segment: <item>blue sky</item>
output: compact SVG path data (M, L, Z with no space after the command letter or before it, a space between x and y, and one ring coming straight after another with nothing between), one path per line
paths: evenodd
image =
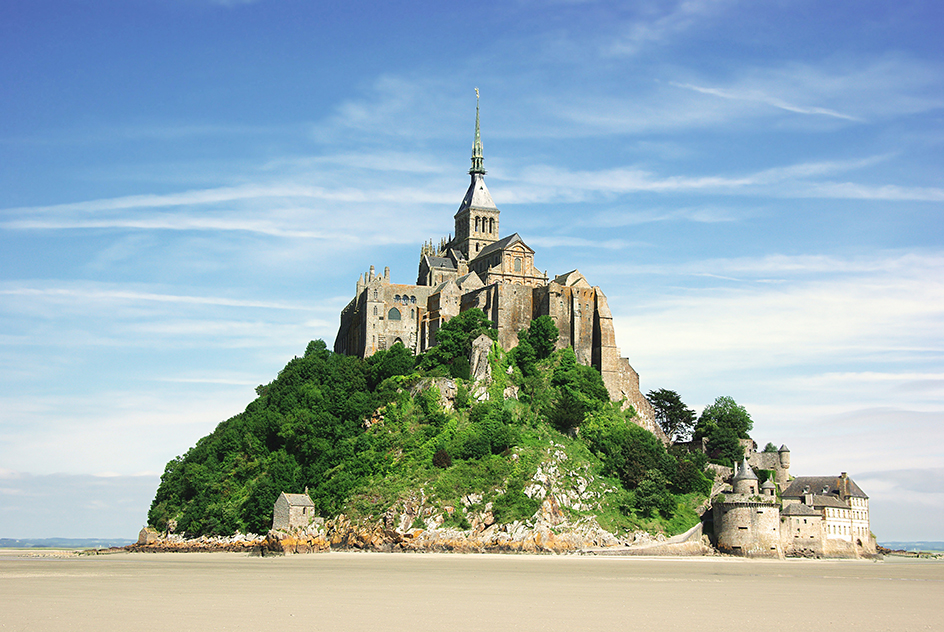
M157 0L29 1L0 7L0 537L135 537L166 463L245 405L312 338L333 342L340 312L367 266L390 266L394 282L413 282L421 243L447 234L467 184L477 86L482 94L482 130L490 190L502 213L502 234L517 232L537 251L536 264L553 276L576 268L609 296L621 349L641 375L642 389L673 388L697 411L721 395L732 396L753 414L756 441L789 445L794 475L849 472L872 498L873 530L881 540L944 539L944 123L942 11L938 2L689 1L675 2L513 1L476 3Z

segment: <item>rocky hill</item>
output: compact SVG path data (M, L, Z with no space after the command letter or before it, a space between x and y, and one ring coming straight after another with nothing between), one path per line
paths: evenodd
M330 546L379 550L558 551L631 544L681 533L694 526L711 484L697 455L670 453L656 436L633 422L635 412L610 401L597 370L577 364L571 349L557 350L536 337L521 349L547 349L546 353L503 352L489 337L488 321L471 310L449 322L435 356L415 358L399 345L363 360L330 352L322 341L311 342L303 357L291 360L274 381L257 389L258 397L242 413L222 423L184 455L168 463L148 515L152 535L140 547L188 548L229 544L244 548L319 550ZM270 532L274 500L281 492L300 493L307 490L318 517L303 529L261 537L233 535Z

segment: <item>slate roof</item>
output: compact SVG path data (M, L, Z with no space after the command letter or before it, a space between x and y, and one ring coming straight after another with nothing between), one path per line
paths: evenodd
M483 175L479 174L472 174L472 179L469 187L460 205L458 213L467 208L475 208L491 210L498 210L485 184Z
M744 480L758 480L758 478L751 467L748 463L746 458L745 458L737 474L734 478L733 481Z
M812 506L815 508L820 507L830 507L846 509L850 508L848 504L837 496L827 495L818 495L814 494Z
M515 243L521 242L526 248L527 246L520 237L517 232L490 244L484 248L476 255L475 259L481 258L497 251L502 250Z
M801 503L791 503L785 507L781 512L781 516L821 516L821 514L813 508Z
M456 279L456 283L461 289L463 285L467 281L471 280L474 275L476 281L477 279L479 287L483 285L480 278L478 277L477 273L473 271Z
M451 259L446 257L436 257L427 255L426 257L427 263L430 269L437 268L455 269L455 265Z
M841 478L837 476L804 476L795 478L783 492L782 497L800 498L805 494L804 490L808 485L810 493L821 495L825 494L840 497L840 484ZM851 478L847 478L848 488L848 495L852 497L869 498Z
M282 494L286 499L290 506L308 506L313 507L314 505L308 494L289 494L283 492Z

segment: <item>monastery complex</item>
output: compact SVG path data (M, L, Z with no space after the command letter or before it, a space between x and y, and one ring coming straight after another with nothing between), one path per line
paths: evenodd
M535 266L535 253L516 232L502 238L500 230L500 213L487 188L477 105L470 184L454 216L454 236L422 245L416 284L392 284L388 267L380 275L373 266L357 280L355 296L341 313L340 326L334 346L335 352L366 357L400 342L417 355L436 345L436 331L451 318L470 308L480 308L497 327L498 341L505 351L517 346L519 330L528 328L533 319L546 314L553 319L560 333L557 348L573 347L578 362L598 368L612 400L634 406L641 425L664 439L649 402L639 391L639 376L616 346L612 316L605 295L575 270L550 278Z
M477 104L470 184L454 216L454 235L423 245L415 284L392 283L388 267L380 275L373 266L357 280L355 295L342 312L334 352L366 358L399 342L418 355L436 345L436 333L446 321L471 308L480 308L497 327L499 345L507 351L518 345L517 334L539 316L550 315L560 332L557 348L572 347L579 362L599 369L611 399L636 408L638 424L669 442L656 421L654 410L639 388L639 376L616 346L612 316L604 294L576 269L551 278L535 266L535 253L517 233L501 237L500 212L487 189ZM844 472L840 476L790 477L790 451L783 445L778 452L758 452L753 441L745 440L745 459L733 472L728 468L726 481L702 519L714 545L721 551L746 556L779 557L786 555L854 557L875 554L877 544L869 529L868 497ZM297 512L303 521L307 504L292 497L281 498L275 512L277 522L288 524ZM704 443L689 442L689 449L705 449ZM755 472L765 472L762 484Z

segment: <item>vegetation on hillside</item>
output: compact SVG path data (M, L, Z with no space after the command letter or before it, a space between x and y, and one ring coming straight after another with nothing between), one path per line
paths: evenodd
M473 340L484 332L494 338L494 331L482 311L469 309L436 332L439 345L417 359L399 343L364 360L330 352L323 341L311 341L303 357L292 359L272 382L257 388L257 397L243 412L223 422L184 455L168 462L148 515L149 525L163 531L176 520L176 530L192 536L241 532L265 533L271 524L273 503L281 491L300 492L307 488L319 514L328 518L343 512L354 518L378 519L391 507L420 490L429 503L449 508L448 525L468 528L460 499L474 495L481 506L490 501L497 521L529 520L541 503L525 493L539 467L552 451L565 452L570 470L590 473L601 501L594 513L604 527L616 531L638 528L675 533L692 526L697 519L694 509L710 490L703 457L667 450L655 436L631 422L634 412L609 401L598 371L577 363L572 349L553 351L558 333L550 319L537 319L519 336L520 346L507 354L493 343L492 376L487 399L469 383L468 355ZM444 410L436 377L456 377L455 407ZM518 397L503 397L507 386L517 387ZM567 509L578 519L581 512Z
M717 398L713 403L705 407L694 428L693 439L707 438L707 451L714 462L731 467L743 458L744 452L739 442L740 439L748 439L753 425L753 421L746 409L730 397L724 396Z

